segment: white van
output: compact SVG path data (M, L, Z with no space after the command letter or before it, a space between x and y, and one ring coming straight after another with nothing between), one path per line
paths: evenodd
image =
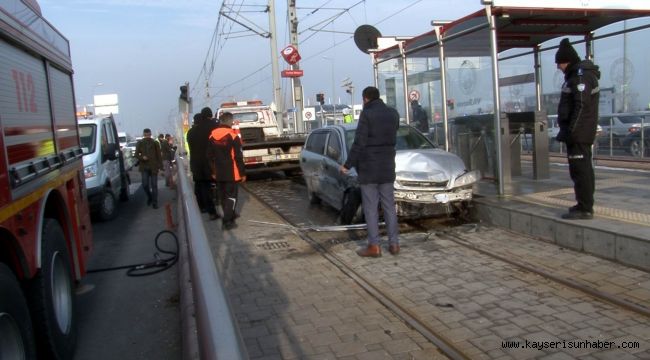
M119 145L117 129L113 117L109 116L78 120L80 139L83 152L83 158L85 181L91 211L96 212L101 220L109 220L117 216L117 197L126 202L129 196L128 186L129 182L128 174L125 168L124 157Z

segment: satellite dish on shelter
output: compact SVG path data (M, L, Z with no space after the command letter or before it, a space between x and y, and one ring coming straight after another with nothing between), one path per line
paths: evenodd
M374 27L370 25L361 25L355 30L354 35L354 39L355 43L360 50L368 55L370 49L374 49L378 48L377 38L381 37L381 33Z

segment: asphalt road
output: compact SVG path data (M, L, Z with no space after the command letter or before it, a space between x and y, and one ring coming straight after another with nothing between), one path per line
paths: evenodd
M149 276L139 277L128 277L125 270L120 270L87 274L77 292L76 314L78 318L78 341L75 359L115 360L148 359L181 359L180 312L179 305L178 269L176 265L166 271ZM175 206L175 193L165 188L163 180L159 180L159 210L146 206L145 196L140 186L140 174L136 171L130 171L132 182L131 189L132 196L129 202L120 204L118 217L108 222L93 220L94 250L89 262L89 269L98 269L153 261L156 250L154 240L159 231L165 229L165 203L171 203ZM162 247L174 248L172 236L163 234L159 242Z

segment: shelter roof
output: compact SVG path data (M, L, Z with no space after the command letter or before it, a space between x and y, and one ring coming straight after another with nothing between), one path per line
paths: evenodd
M498 52L517 48L532 49L545 42L563 36L584 36L602 27L622 21L637 18L650 16L650 9L623 9L582 9L518 7L493 6L491 10L496 19ZM469 56L488 55L490 46L489 41L489 26L486 8L444 25L441 29L442 38L445 42L450 41L462 35L462 46L454 46L449 49L454 53L445 52L449 56ZM412 56L439 56L432 48L439 44L434 31L430 31L406 41L404 45L405 51ZM381 61L393 58L399 55L399 48L395 46L377 53L377 60Z

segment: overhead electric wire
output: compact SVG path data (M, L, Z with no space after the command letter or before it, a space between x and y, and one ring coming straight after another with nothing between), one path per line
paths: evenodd
M199 77L205 72L211 77L214 70L215 63L225 44L226 40L231 39L246 37L246 35L237 35L245 31L233 31L234 24L232 21L227 32L225 30L227 25L225 21L221 21L220 15L217 23L204 65L204 69L199 73ZM346 8L324 7L333 1L329 0L316 8L308 8L304 7L296 9L305 10L309 9L313 10L305 16L303 20L313 15L322 10L341 10L340 12L316 23L298 34L301 34L308 30L314 32L299 42L302 44L311 39L317 32L350 33L325 30L323 29L333 23L346 13L350 16L355 24L357 23L349 11L360 4L364 4L364 15L367 20L367 14L365 0L362 0ZM237 80L230 83L222 87L212 96L216 96L232 86L236 85L262 71L272 64L269 62L258 69ZM244 5L243 0L238 4L229 4L222 3L220 14L224 7L231 10L237 8L236 12L234 16L238 16L243 12L250 12L248 11L242 11L242 7L263 7L266 5ZM317 52L309 56L304 56L302 60L303 62L318 56L350 40L354 36L349 37ZM411 3L381 19L372 25L378 25L404 11L423 1L421 0L416 0ZM266 78L239 91L240 92L269 79ZM285 33L288 38L289 19L287 13L287 30ZM210 65L209 69L206 69L209 60ZM247 21L252 23L250 20L240 17ZM257 24L253 23L257 27L260 28ZM221 31L218 30L221 24Z
M377 25L387 20L415 5L418 3L422 2L422 0L415 0L415 1L404 7L396 11L384 18L373 24L373 25ZM354 38L351 36L337 43L336 43L331 46L324 49L320 51L315 54L308 56L302 59L303 61L311 59L320 55L331 49L344 43ZM360 2L365 2L364 0ZM356 6L358 4L352 6Z

